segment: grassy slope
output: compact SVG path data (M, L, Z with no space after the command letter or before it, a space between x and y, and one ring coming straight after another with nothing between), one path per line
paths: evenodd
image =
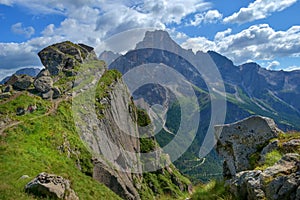
M81 199L118 199L119 197L102 184L98 183L90 177L92 166L91 159L92 155L88 152L78 136L75 130L73 119L71 115L71 102L62 102L55 112L45 115L51 106L51 102L43 100L38 97L34 97L24 94L6 104L0 104L0 108L2 116L8 116L14 119L24 121L17 126L9 129L5 134L0 136L0 199L37 199L24 193L24 185L41 172L55 173L71 180L71 186ZM16 116L15 111L18 106L22 106L26 107L28 103L36 103L39 109L33 113L28 113L23 116ZM29 175L30 179L18 179L23 175ZM76 167L76 163L81 163L82 172ZM68 156L68 149L72 149L73 153Z

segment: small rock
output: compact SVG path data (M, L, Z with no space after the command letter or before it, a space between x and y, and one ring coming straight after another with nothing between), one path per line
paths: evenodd
M3 93L10 92L14 89L13 88L12 85L8 85L4 88Z
M0 99L3 99L11 97L11 93L9 92L5 92L0 94Z
M47 92L42 94L42 98L45 99L52 99L54 91L53 93L53 90L51 90Z
M70 181L54 174L50 174L43 172L42 172L25 186L25 192L33 194L40 197L45 197L57 199L72 200L79 200L78 196L75 193L70 187Z
M30 177L27 175L23 175L18 179L26 179Z
M19 115L24 115L25 113L25 109L22 107L18 107L16 111L16 115L21 116Z

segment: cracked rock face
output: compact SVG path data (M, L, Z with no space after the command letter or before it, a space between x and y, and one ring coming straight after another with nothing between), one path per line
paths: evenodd
M256 200L259 199L286 200L295 199L299 200L300 198L299 194L300 188L300 173L299 169L300 159L300 154L290 153L283 156L278 162L264 170L265 171L257 170L243 171L238 173L231 179L227 181L230 190L234 195L240 199Z
M223 170L224 176L229 177L233 176L237 173L245 170L252 169L249 161L249 157L259 149L261 150L269 143L270 139L276 138L280 131L277 127L273 120L269 118L258 116L252 116L250 117L232 124L228 124L215 127L216 135L220 135L217 145L217 150L224 159Z
M25 186L25 191L33 194L40 197L47 197L55 199L74 200L79 200L79 199L75 193L70 187L70 181L54 174L50 174L43 172L42 172Z

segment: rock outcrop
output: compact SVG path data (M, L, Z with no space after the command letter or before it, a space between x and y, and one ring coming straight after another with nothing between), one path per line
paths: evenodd
M300 200L300 167L299 142L298 138L294 139L292 134L288 137L282 132L276 128L274 121L268 118L258 116L254 116L229 125L215 126L216 134L221 134L218 140L217 149L220 154L224 159L224 177L227 179L226 184L229 188L230 192L238 199L258 200L256 199L286 200L295 199ZM271 163L269 155L273 156L271 159L276 159L274 155L276 152L279 157L275 163ZM293 139L280 141L286 137Z
M26 192L31 193L39 197L45 197L53 199L76 200L80 200L79 199L75 193L70 187L70 181L60 176L55 175L42 172L25 186L25 190Z
M218 139L217 150L224 159L223 172L226 177L230 177L235 175L237 173L251 168L249 160L250 156L259 150L261 150L269 143L270 139L277 137L277 136L280 131L276 126L273 120L269 118L258 116L252 116L250 117L232 124L223 125L219 126L215 126L215 131L217 136L221 136Z
M38 53L42 63L45 67L49 71L51 75L57 75L63 70L68 70L72 69L87 60L92 59L96 59L97 57L94 51L93 52L93 48L83 44L79 44L77 45L68 41L66 42L58 43L47 47Z
M263 199L278 200L286 200L295 199L300 200L300 154L286 154L278 162L262 171L260 170L255 170L243 171L238 173L231 179L227 183L231 191L234 195L240 199L256 200L258 199L265 200Z
M15 75L11 76L9 80L8 80L6 84L11 85L12 85L14 89L19 90L25 90L30 87L30 86L33 82L34 79L31 76L27 75Z

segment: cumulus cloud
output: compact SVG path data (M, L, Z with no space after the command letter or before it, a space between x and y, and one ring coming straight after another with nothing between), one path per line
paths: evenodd
M271 60L276 57L280 57L299 56L300 48L300 26L294 26L285 31L276 31L267 24L262 24L258 25L254 25L236 34L232 34L230 29L217 33L213 41L207 39L203 37L191 38L187 39L182 45L186 48L191 48L195 51L200 50L205 51L209 50L213 50L225 55L231 59L238 64L246 62L248 60Z
M249 4L247 8L243 7L237 12L227 17L222 20L226 23L235 23L242 24L248 22L254 21L259 19L263 19L269 16L274 12L278 12L283 10L289 7L298 1L296 0L257 0L254 2Z
M285 71L289 71L300 70L300 66L298 66L292 65L294 66L290 66L286 68L285 67Z
M25 35L26 38L30 38L35 32L35 30L32 26L26 27L24 27L22 23L18 22L20 23L17 23L11 26L11 31L16 34L23 35Z
M199 13L194 16L194 20L191 20L189 24L187 25L196 26L197 26L201 24L202 23L216 23L222 19L223 15L217 10L210 10L208 11L203 13Z
M165 0L140 0L136 1L122 0L111 1L105 0L45 0L41 1L37 0L0 0L0 4L23 7L29 12L35 15L61 15L66 18L59 24L48 24L41 33L41 37L35 38L23 43L0 43L0 69L15 69L20 67L41 65L36 53L50 44L67 40L84 43L91 46L96 47L96 51L100 51L102 42L107 40L113 35L135 28L146 28L150 27L154 28L165 29L167 24L181 24L183 18L190 14L203 11L209 9L211 5L203 0L175 0L171 1ZM29 38L34 32L33 27L24 27L20 22L11 27L12 31L17 34L22 34ZM121 42L111 45L120 47ZM124 42L129 42L128 38L123 38ZM141 34L138 38L142 36L142 31L135 31Z
M279 66L280 66L280 62L279 62L275 60L274 61L268 62L267 61L266 69L270 70L274 70L275 69Z
M6 5L7 6L11 6L12 5L12 1L10 0L0 0L0 4Z

